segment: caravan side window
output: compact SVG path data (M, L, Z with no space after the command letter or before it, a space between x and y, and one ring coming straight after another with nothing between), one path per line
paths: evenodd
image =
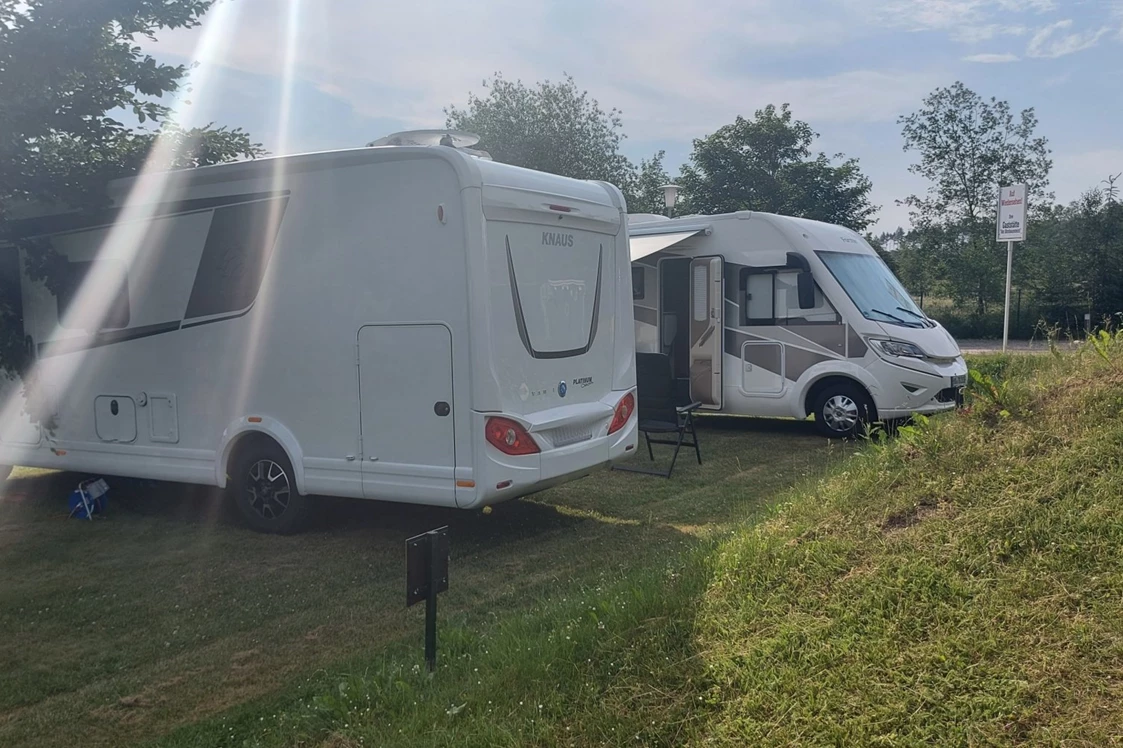
M287 203L287 198L228 206L215 210L184 318L189 319L242 311L248 308L256 298L272 253L278 229Z
M128 272L123 262L110 259L101 259L94 261L68 262L56 299L59 324L66 329L77 329L95 332L127 328L130 318ZM74 309L74 304L84 287L88 290L86 296L96 309L82 310Z

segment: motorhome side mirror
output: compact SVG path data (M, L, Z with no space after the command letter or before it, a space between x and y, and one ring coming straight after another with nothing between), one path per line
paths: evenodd
M813 273L806 271L798 273L797 280L798 300L800 309L811 309L816 306L815 297L815 283Z

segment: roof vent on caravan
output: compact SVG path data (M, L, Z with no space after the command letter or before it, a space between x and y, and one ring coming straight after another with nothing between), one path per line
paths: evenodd
M485 160L492 160L490 155L485 151L470 148L481 140L478 135L462 131L452 130L426 129L397 132L367 143L367 147L394 146L441 146L450 147Z

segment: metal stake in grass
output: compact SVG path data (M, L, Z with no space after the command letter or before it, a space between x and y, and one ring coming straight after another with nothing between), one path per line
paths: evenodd
M449 545L448 538L448 527L444 526L410 538L406 540L407 560L407 608L425 599L426 607L425 655L429 672L434 672L436 665L436 650L437 594L448 590Z

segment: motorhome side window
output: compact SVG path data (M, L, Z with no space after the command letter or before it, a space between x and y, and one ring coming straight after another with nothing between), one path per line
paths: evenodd
M631 269L633 300L643 299L645 297L644 270L643 266L633 266Z
M741 288L742 326L761 326L818 323L837 323L839 319L837 313L816 284L815 291L815 307L808 309L800 309L798 294L798 270L772 269L766 270L746 269L742 271Z
M775 316L777 324L830 323L839 323L838 314L826 299L821 290L816 283L814 296L815 302L814 308L800 309L797 283L799 271L791 270L777 271L775 278Z
M129 287L127 269L123 262L111 259L100 259L93 261L68 262L56 297L59 325L65 329L78 329L93 332L126 328L130 319ZM84 299L88 307L81 309L75 306L84 286L88 289Z
M748 326L755 325L769 325L774 324L774 272L770 271L754 272L747 269L742 271L741 285L742 301L742 325Z

